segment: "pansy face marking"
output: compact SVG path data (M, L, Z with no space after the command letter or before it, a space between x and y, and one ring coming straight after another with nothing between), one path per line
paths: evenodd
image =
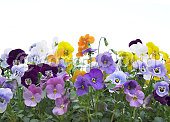
M166 88L162 86L159 86L158 88L161 93L165 92L166 90Z
M115 83L119 83L120 81L120 79L116 78L115 81Z
M32 84L32 80L30 78L26 78L25 81L26 86L27 85L31 85Z
M95 83L96 83L96 78L92 78L92 82Z
M161 73L160 72L160 67L156 67L155 69L154 67L154 72L157 74Z

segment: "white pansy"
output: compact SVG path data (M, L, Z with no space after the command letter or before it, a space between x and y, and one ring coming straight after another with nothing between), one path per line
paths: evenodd
M1 63L1 67L5 68L9 66L7 63L7 60L9 53L12 49L8 48L9 49L5 49L3 54L1 54L1 58L2 62Z
M146 55L148 51L148 50L147 46L144 45L140 43L136 43L138 44L134 44L130 46L130 50L138 56L141 57L142 55L142 57Z

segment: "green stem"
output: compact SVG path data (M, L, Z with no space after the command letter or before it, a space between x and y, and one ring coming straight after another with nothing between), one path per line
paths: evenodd
M98 49L98 53L99 55L100 43L103 38L104 40L105 38L106 37L101 37L99 41Z
M136 108L134 108L133 113L133 117L131 118L135 119L136 115Z

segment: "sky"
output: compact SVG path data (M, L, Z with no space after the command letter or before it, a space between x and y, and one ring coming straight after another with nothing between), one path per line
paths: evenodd
M64 40L69 42L75 47L75 51L77 51L77 43L81 35L89 34L95 37L95 44L92 46L96 47L101 36L102 37L106 37L109 43L109 48L116 50L128 50L128 44L129 42L138 38L142 40L145 45L149 40L153 42L161 48L159 49L166 51L170 54L170 2L167 0L0 0L0 53L2 53L4 49L9 48L15 49L16 48L21 48L27 50L32 43L38 42L45 39L50 47L54 38L58 37L60 41Z

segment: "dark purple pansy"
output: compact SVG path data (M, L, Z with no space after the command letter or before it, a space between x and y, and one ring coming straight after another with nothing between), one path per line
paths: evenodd
M133 80L130 80L124 83L124 93L127 94L134 94L137 90L141 90L141 88L138 84L137 81Z
M92 53L96 51L97 49L88 48L84 50L83 49L82 54Z
M129 43L129 47L133 45L134 44L141 43L142 45L142 41L139 39L135 39L137 40L134 40Z
M170 106L170 96L168 96L164 99L167 101L167 105Z
M46 64L42 63L44 64L39 65L40 69L40 71L44 76L53 77L54 76L55 77L58 71L58 67L56 66L51 66L47 64Z
M112 57L111 53L107 52L97 55L96 60L98 64L100 69L103 70L108 74L109 74L113 73L116 69L116 65L112 58Z
M167 95L163 97L160 97L156 92L156 90L154 90L153 93L154 99L164 105L168 104L167 103L167 99L166 101L167 98Z
M78 76L74 84L75 88L76 88L76 92L78 96L82 96L88 93L89 89L88 86L87 82L88 83L87 79L83 76Z
M25 53L26 52L21 49L16 49L11 51L10 50L7 60L7 64L10 65L11 68L14 64L15 65L21 64L25 62L25 57L28 55Z
M30 86L32 84L38 84L38 74L37 70L33 69L31 70L29 70L25 72L23 77L21 77L21 84L25 86L26 87Z
M90 86L91 85L95 90L99 90L103 88L104 86L103 75L102 71L96 68L92 69L91 69L89 73L85 74L84 76L88 81Z

